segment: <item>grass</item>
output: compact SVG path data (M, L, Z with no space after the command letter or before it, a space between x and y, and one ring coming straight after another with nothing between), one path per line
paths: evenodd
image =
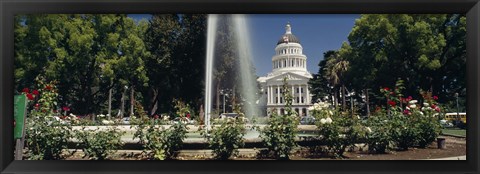
M442 133L448 135L452 135L466 137L466 130L464 129L442 129Z

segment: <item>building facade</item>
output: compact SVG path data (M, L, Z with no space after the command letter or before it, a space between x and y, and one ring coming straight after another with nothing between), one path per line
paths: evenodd
M260 101L262 108L268 116L273 112L280 114L284 112L285 102L282 95L283 81L285 77L287 78L288 88L292 94L293 98L292 104L292 108L297 112L299 116L303 116L307 115L307 108L311 106L311 95L309 91L308 81L313 77L307 70L307 57L303 53L303 48L298 38L292 34L291 25L287 24L285 28L286 31L284 35L279 39L275 48L275 54L272 58L272 71L265 76L257 78L257 81L261 84L262 97Z

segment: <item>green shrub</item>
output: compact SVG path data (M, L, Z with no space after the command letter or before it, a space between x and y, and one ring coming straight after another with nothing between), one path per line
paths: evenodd
M99 128L91 130L87 130L86 127L82 127L82 130L75 130L75 136L79 141L78 145L83 148L82 149L84 153L84 157L88 157L91 159L99 160L103 160L108 159L108 157L116 152L123 144L121 137L125 132L119 130L115 127L108 128L107 130L100 130Z
M180 122L173 124L169 128L165 129L161 126L156 126L153 120L150 125L149 125L145 134L146 140L144 146L146 150L150 150L151 152L149 155L153 158L159 160L171 159L175 158L178 154L178 150L180 150L183 144L183 141L186 137L187 129L186 125Z
M293 111L291 107L292 103L292 97L290 92L285 78L283 84L283 95L285 99L285 112L279 115L274 111L268 120L268 125L263 128L260 132L260 136L262 139L264 144L267 148L274 158L281 159L289 159L290 153L293 148L296 147L295 137L297 132L297 128L299 121L297 114Z
M387 118L386 113L382 113L384 114L379 114L373 115L369 117L366 123L366 135L365 139L367 146L368 144L368 149L370 153L385 153L389 146L391 139L390 131L392 128L390 120Z
M244 145L244 141L243 137L245 134L245 124L242 118L236 117L238 118L230 118L220 121L220 126L214 126L211 131L211 134L208 140L209 142L209 147L212 149L216 159L225 160L229 158L233 155L238 155L238 149Z

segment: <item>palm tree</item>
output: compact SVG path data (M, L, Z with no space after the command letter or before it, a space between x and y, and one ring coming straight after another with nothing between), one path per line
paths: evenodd
M348 71L349 67L349 61L347 60L342 56L341 56L339 51L337 51L327 62L325 67L326 71L325 78L329 79L331 85L335 88L339 85L341 85L342 105L342 109L344 110L346 109L345 88L345 83L343 82L343 78L346 72ZM335 94L334 93L336 99L337 96L337 90L334 90ZM339 105L337 100L335 100L335 101L335 106Z

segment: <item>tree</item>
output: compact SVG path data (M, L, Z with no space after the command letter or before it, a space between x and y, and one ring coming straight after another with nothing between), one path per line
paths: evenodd
M326 71L327 69L325 68L327 62L332 56L335 52L334 50L330 50L323 53L324 57L318 64L319 68L318 72L317 74L313 74L313 78L308 82L311 89L310 90L312 94L312 101L318 101L322 99L322 97L327 96L332 96L332 101L333 103L333 98L331 86L328 79L326 78L325 74L327 73Z
M465 51L465 16L456 14L434 15L363 15L356 22L349 36L349 42L356 53L358 57L353 56L352 61L356 66L352 66L352 70L371 80L364 81L358 79L355 86L361 87L363 83L375 88L379 86L393 86L398 78L405 80L406 89L405 92L419 98L419 90L427 90L432 92L444 99L443 101L452 100L453 93L461 91L466 88L464 84L466 56ZM373 92L378 94L378 90ZM366 67L362 65L371 65Z
M350 51L350 46L346 43L344 43L339 51L334 54L332 54L330 59L326 62L325 71L325 78L329 80L331 85L335 88L335 86L340 86L341 88L342 102L342 109L344 110L346 109L345 94L345 74L349 68L349 63L346 57L347 57Z
M149 88L149 94L150 98L148 101L150 114L156 113L157 108L163 111L172 111L173 109L170 103L175 95L173 89L176 84L176 77L172 70L173 70L174 52L177 47L178 43L179 34L181 30L179 20L179 16L175 14L154 14L151 19L146 34L146 40L148 49L151 53L146 62L147 75L150 79Z

